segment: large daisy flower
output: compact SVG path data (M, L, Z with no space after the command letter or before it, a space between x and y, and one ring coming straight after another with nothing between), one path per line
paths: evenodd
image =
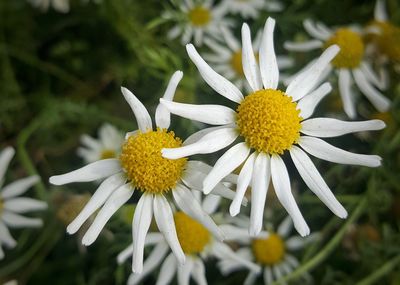
M235 144L221 156L203 182L203 193L209 193L220 180L244 163L239 175L235 198L230 207L231 216L240 212L240 203L248 186L252 187L251 200L250 233L255 236L262 230L263 214L269 182L271 177L277 197L292 218L296 229L303 237L311 232L298 207L291 191L289 175L281 156L288 152L301 176L309 188L338 216L345 219L347 212L334 196L306 152L316 157L336 163L376 167L381 165L381 157L374 155L356 154L337 148L317 137L334 137L358 131L382 129L385 125L382 121L376 120L357 122L349 122L328 118L319 118L309 119L318 103L332 89L328 82L314 89L321 73L340 50L336 45L328 47L317 61L292 81L285 91L277 89L279 78L279 72L273 44L273 33L275 22L271 17L266 22L260 49L260 68L259 68L251 45L250 32L246 24L242 26L243 70L253 92L245 97L236 86L214 71L200 56L193 45L187 45L188 54L204 79L216 92L238 104L236 111L222 105L194 105L177 103L161 99L162 104L173 113L186 118L218 126L204 129L194 135L198 138L192 144L176 148L166 148L162 150L164 158L178 159L189 155L211 153L222 149L232 144L239 136L242 141Z
M288 42L285 43L285 48L292 51L308 51L316 49L326 49L334 44L340 46L340 52L332 61L328 69L333 69L337 72L339 89L345 113L351 118L356 118L356 114L355 99L356 95L352 92L353 80L361 91L378 111L383 112L387 111L390 106L390 100L383 96L379 90L385 89L379 77L373 70L369 59L365 55L365 47L362 36L363 36L358 29L351 27L345 27L332 30L321 23L315 23L308 19L303 22L305 30L315 39L305 42L298 43ZM306 66L302 72L310 66Z
M86 163L91 163L98 160L109 158L114 158L119 156L121 150L121 146L124 140L122 133L114 126L107 123L102 125L99 129L98 134L98 139L93 138L86 134L82 135L81 138L82 147L78 148L77 152L79 156L83 158Z
M5 173L12 158L15 152L13 148L7 146L0 154L0 260L5 256L2 248L3 244L5 247L12 248L16 246L16 242L9 232L8 227L12 228L39 227L43 224L41 219L37 218L30 218L20 215L32 211L42 210L47 208L47 204L45 202L25 197L18 197L26 192L31 187L38 182L40 178L36 175L17 180L3 187L2 184L4 183Z
M296 236L289 237L293 224L289 217L281 222L276 231L263 231L256 237L249 237L244 229L239 230L229 226L222 227L229 235L229 239L238 243L241 247L236 253L249 262L257 263L264 270L260 271L250 271L244 283L246 285L254 284L258 276L263 274L264 284L268 285L279 279L285 275L291 273L299 264L299 260L291 253L302 248L307 244L315 240L318 235L314 234L304 238ZM245 267L242 264L228 257L218 262L218 266L224 275L226 275ZM241 224L245 225L247 221L241 218Z
M168 33L167 38L174 39L181 35L181 44L187 44L193 39L195 44L198 46L202 45L205 38L212 36L213 37L220 33L219 27L225 27L232 26L232 22L224 17L226 9L223 5L213 6L213 1L211 0L198 1L194 0L184 0L180 5L177 11L168 10L163 14L163 18L176 22L176 24Z
M32 5L43 11L47 11L51 5L57 12L64 13L68 13L70 8L69 1L70 0L28 0Z
M153 130L151 117L142 103L127 89L122 87L122 93L135 115L139 129L127 134L120 156L116 158L99 160L77 170L65 174L50 177L50 184L61 185L73 182L87 182L101 179L105 179L100 185L93 196L73 222L67 228L67 232L71 234L75 233L91 215L101 208L82 240L83 245L89 245L94 242L107 222L116 211L130 199L135 190L142 193L135 210L132 224L133 246L133 253L132 268L133 272L141 273L143 265L143 252L145 240L153 215L160 231L171 248L177 259L179 264L184 264L185 256L177 237L172 211L168 200L171 195L178 207L189 215L196 219L212 232L219 240L223 240L223 234L210 217L204 212L199 204L194 198L189 188L201 190L201 181L206 175L210 167L198 161L189 161L185 158L174 160L166 159L161 156L161 149L167 147L178 147L182 145L182 141L173 132L168 130L170 123L170 114L164 106L159 105L156 110L155 119L157 128ZM178 84L182 77L182 72L178 71L172 76L163 98L168 101L172 100ZM219 194L228 198L233 199L233 192L220 183L216 188L214 194ZM234 180L234 176L230 181Z
M283 7L280 2L276 1L254 0L224 0L221 5L225 6L230 13L235 14L240 14L244 19L251 18L256 19L259 15L259 11L266 10L272 12L282 11Z
M242 65L242 46L240 42L232 33L229 29L221 28L222 36L225 43L221 44L211 39L206 40L205 44L211 49L212 53L204 54L204 58L211 64L215 71L219 72L223 76L234 83L240 90L245 90L251 93L251 88L248 83L245 76ZM286 56L278 56L277 59L278 67L280 70L291 67L293 63L292 59ZM256 59L259 58L259 47L260 47L262 31L260 29L252 44L255 49L255 55Z
M254 272L258 272L260 267L234 253L229 246L215 239L208 229L185 213L181 211L175 211L174 216L178 239L186 256L186 261L184 266L180 266L173 253L169 253L167 242L161 233L157 232L149 233L146 238L145 245L154 247L145 261L142 274L131 274L127 283L129 285L135 285L140 283L145 277L153 272L162 263L156 285L169 284L177 273L177 280L179 285L189 284L191 276L198 285L207 284L204 262L207 258L214 257L219 260L226 259L233 260L238 264ZM200 203L204 211L210 214L214 214L219 206L220 196L210 195L202 199L200 191L193 191L193 194ZM123 263L131 256L133 245L130 245L118 255L118 263ZM237 229L233 225L228 228Z

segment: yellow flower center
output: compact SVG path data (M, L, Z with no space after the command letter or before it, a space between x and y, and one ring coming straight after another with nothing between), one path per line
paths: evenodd
M400 28L391 24L387 22L374 21L371 26L379 29L380 33L378 34L372 34L367 37L367 41L369 40L373 42L381 52L387 56L392 60L396 61L400 61Z
M176 148L182 146L182 141L171 131L169 132L165 129L158 129L155 131L149 131L145 133L140 133L134 136L130 136L123 145L121 154L119 157L122 168L124 169L128 178L136 188L138 188L143 192L148 192L154 194L158 194L169 191L175 186L181 175L187 160L186 158L172 160L161 157L161 148Z
M116 152L114 150L108 149L104 149L101 153L100 159L104 159L115 158L116 156Z
M255 258L258 263L269 266L274 265L278 263L283 259L285 252L285 247L284 243L282 239L279 235L275 234L271 234L265 239L254 239L252 242L252 250Z
M232 68L236 73L238 75L242 77L244 77L244 73L242 63L242 50L237 50L239 51L234 52L231 57L230 62ZM259 56L258 53L255 53L255 56L258 63Z
M335 34L323 44L325 49L332 45L336 44L340 47L340 51L332 61L333 66L340 68L354 68L358 67L363 57L364 53L364 45L362 39L360 35L350 30L350 29L343 28L337 30Z
M210 242L211 236L208 230L202 225L184 213L182 212L177 212L174 214L174 218L178 239L184 253L189 255L198 254L202 252L207 244Z
M260 152L264 152L270 154L281 154L295 143L296 143L300 136L301 121L302 119L299 115L300 111L296 109L297 105L290 97L280 90L267 89L254 92L247 96L237 108L237 123L240 133L245 139L248 145Z
M188 14L191 22L194 26L204 26L208 24L210 22L211 18L211 14L209 10L208 9L201 6L197 6L190 10Z

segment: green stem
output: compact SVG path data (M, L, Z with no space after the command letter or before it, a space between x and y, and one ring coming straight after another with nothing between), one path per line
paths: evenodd
M400 262L400 256L396 256L387 262L378 269L368 276L356 284L359 285L368 285L373 284L378 280L388 273L392 271Z

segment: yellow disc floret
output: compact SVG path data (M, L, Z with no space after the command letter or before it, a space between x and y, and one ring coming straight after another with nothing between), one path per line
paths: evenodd
M370 41L375 44L379 51L394 61L400 62L400 28L391 24L387 22L374 21L370 26L378 29L378 33L372 33L366 37L367 41Z
M270 266L274 265L278 263L283 259L285 252L285 247L284 243L282 239L279 235L275 234L271 234L265 239L254 239L252 242L252 251L257 263L259 263L263 265Z
M161 149L166 148L174 148L182 146L181 140L175 136L174 132L169 132L165 129L157 129L157 131L149 131L145 133L141 133L129 137L123 145L121 154L119 157L122 168L125 170L127 177L133 184L137 188L144 192L159 194L171 190L180 178L187 160L186 158L171 160L162 157Z
M297 105L290 97L280 90L267 89L257 91L247 96L237 108L237 123L240 133L244 138L248 145L260 152L264 152L270 154L281 154L292 146L300 138L301 118L299 114L300 111L296 109Z
M184 253L189 255L198 254L202 252L207 244L210 242L211 237L209 231L202 225L184 213L182 212L177 212L174 214L174 218L178 239Z
M364 53L364 45L361 36L349 29L343 28L337 30L333 36L324 43L324 48L328 48L330 46L334 44L338 45L340 47L340 51L332 61L332 65L338 68L355 68L359 66L363 57Z
M104 159L115 158L116 156L116 152L113 150L109 149L105 149L101 152L101 156L100 159Z
M189 11L188 15L191 22L194 26L204 26L208 24L210 22L211 18L211 14L209 10L208 9L201 6L198 6Z

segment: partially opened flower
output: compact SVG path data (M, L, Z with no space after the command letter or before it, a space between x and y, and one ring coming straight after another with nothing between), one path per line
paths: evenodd
M356 95L352 90L353 80L363 95L365 95L375 108L381 112L387 111L390 106L390 100L383 96L383 94L379 91L385 88L379 76L373 71L370 60L365 55L365 45L363 41L362 34L356 29L349 27L344 27L332 30L321 23L315 23L309 19L304 21L304 27L309 34L316 39L305 42L296 43L290 42L285 42L285 48L292 51L308 51L316 49L320 49L325 50L334 44L340 46L340 52L332 61L328 68L337 71L339 89L345 113L351 118L355 118L357 114L355 101ZM301 72L305 71L310 66L306 66Z
M50 6L56 10L57 12L64 13L68 13L70 8L69 4L69 0L28 0L32 5L43 11L47 11L48 10Z
M142 194L136 206L132 224L133 246L133 255L132 268L134 272L141 273L143 264L143 252L145 240L153 215L160 231L164 236L180 264L184 263L185 257L177 237L173 215L170 205L169 200L173 200L180 209L203 224L218 239L222 240L223 234L194 198L189 188L201 190L201 181L208 172L210 167L199 161L189 161L185 158L174 160L166 159L161 156L161 149L167 147L178 147L182 145L182 141L173 132L168 130L170 123L170 114L164 106L159 105L156 110L155 119L157 128L153 129L151 117L143 105L127 88L122 88L122 93L135 115L139 129L127 134L120 156L116 158L99 160L77 170L65 174L50 177L50 184L61 185L74 182L87 182L101 179L105 179L81 212L67 228L68 233L74 234L92 214L101 208L82 240L83 245L89 245L94 242L107 222L116 211L129 200L135 190ZM172 100L178 84L182 77L182 72L178 71L172 77L163 98L167 101ZM214 193L233 199L233 192L220 183L216 188Z
M242 46L239 39L236 38L229 29L221 28L223 43L211 39L205 40L205 44L211 49L212 53L204 54L204 59L208 61L212 65L213 69L232 82L241 90L245 90L251 93L251 88L246 79L242 65ZM278 66L280 70L288 68L293 65L292 59L286 56L278 56L277 59ZM255 50L255 56L258 61L259 55L259 49L261 41L262 30L260 30L252 44Z
M289 274L299 266L299 262L293 253L302 248L307 244L315 240L318 236L316 233L305 238L295 236L289 237L293 226L292 222L289 217L281 222L276 231L263 231L257 236L252 238L246 235L245 229L240 230L236 229L231 226L222 227L229 236L229 240L236 241L241 247L236 253L249 262L254 262L264 269L261 271L250 271L244 283L246 285L250 285L255 283L259 275L263 275L264 284L268 285L279 279L285 275ZM244 266L235 260L226 257L217 264L223 274L227 275L233 272L244 268ZM243 222L247 221L242 219Z
M186 118L217 126L205 129L195 133L191 144L175 148L166 148L162 150L164 158L179 159L188 155L212 153L231 145L239 137L241 141L236 143L221 156L203 182L204 193L208 193L227 175L244 163L239 175L235 198L230 207L230 215L237 215L240 210L240 204L248 186L252 187L251 196L250 233L255 236L262 230L263 214L269 182L271 177L277 197L292 218L296 229L303 237L311 232L298 207L291 191L289 175L282 157L285 153L289 153L299 173L309 188L338 216L345 219L347 212L337 200L329 188L306 152L316 157L336 163L378 167L381 163L381 157L374 155L356 154L337 148L317 137L334 137L353 132L382 129L385 125L382 121L376 120L360 122L349 122L326 118L308 119L321 99L330 92L331 86L327 83L315 88L321 73L340 50L336 45L327 48L316 62L294 79L285 91L278 89L279 73L273 45L273 33L275 22L272 18L268 18L265 27L260 49L260 68L258 65L252 48L249 28L245 23L242 28L243 64L244 73L253 91L245 97L236 86L214 71L199 55L193 45L186 46L189 56L197 67L204 80L217 92L228 99L238 104L236 111L222 105L194 105L177 103L161 99L162 104L173 113Z
M15 152L13 148L7 146L0 154L0 259L4 258L3 246L10 248L15 247L17 243L11 235L8 228L22 228L39 227L43 224L41 219L37 218L30 218L20 215L32 211L43 210L47 208L47 204L45 202L30 198L24 197L18 197L26 192L31 187L38 182L40 178L36 175L17 180L3 187L2 188L5 178L5 173L12 158Z
M123 134L114 126L107 123L102 125L99 129L98 134L98 139L93 138L86 134L82 135L81 138L82 147L78 148L77 153L84 159L86 163L90 163L94 162L98 160L110 158L115 158L119 156L121 150L121 146L124 140Z
M161 265L156 285L166 284L170 284L175 274L179 285L189 284L191 276L197 284L202 285L207 283L204 261L211 257L215 257L219 260L227 259L232 260L243 267L256 272L260 270L259 266L239 256L233 252L229 246L215 239L208 229L185 213L181 211L174 211L174 219L178 238L186 257L186 261L184 265L180 266L174 254L169 252L168 244L162 234L158 232L149 233L146 238L145 246L154 246L145 261L142 274L131 274L127 283L129 285L134 285L138 284ZM202 200L201 195L195 199L200 201L204 211L210 214L214 214L218 207L220 196L209 195ZM117 259L119 264L125 262L131 255L133 249L133 245L131 245L119 254ZM201 193L197 191L192 194L197 197ZM234 228L234 226L230 226L229 229Z
M224 0L221 5L226 6L229 12L233 14L240 14L244 18L251 18L255 19L259 17L260 11L265 11L275 12L280 11L284 8L280 2L273 0L275 1L267 0L269 1L261 0Z
M214 37L220 34L219 26L225 27L232 26L232 22L224 17L227 8L221 5L215 7L212 0L203 0L199 1L193 0L182 1L182 2L178 8L180 10L169 10L164 12L163 18L176 22L175 26L169 31L168 36L170 39L174 39L181 35L181 44L187 44L193 39L195 44L199 46L203 44L204 39L208 37Z

